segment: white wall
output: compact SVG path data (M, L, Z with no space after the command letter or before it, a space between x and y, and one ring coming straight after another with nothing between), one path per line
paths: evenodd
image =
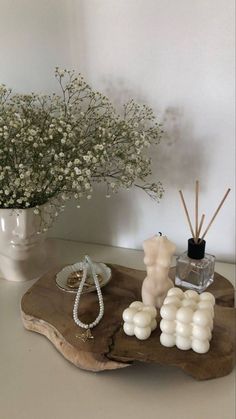
M56 65L80 70L94 87L107 93L117 104L132 97L141 102L150 103L163 123L167 134L153 156L153 178L162 180L166 190L165 197L158 206L140 191L124 192L108 200L104 199L105 191L101 188L97 189L93 200L85 202L80 211L70 206L57 222L51 233L54 236L135 248L140 248L143 240L155 232L162 231L177 244L177 252L184 251L189 234L177 192L180 187L184 190L188 202L193 201L194 180L199 178L201 186L200 209L205 211L208 221L228 186L232 188L231 194L208 235L207 250L216 255L219 260L233 260L235 251L234 242L235 229L234 220L234 176L235 172L234 137L234 0L212 0L20 0L0 0L0 81L5 83L20 91L43 90L52 90L55 86L52 76Z

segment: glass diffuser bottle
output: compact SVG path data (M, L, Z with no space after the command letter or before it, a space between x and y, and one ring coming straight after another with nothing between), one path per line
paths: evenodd
M200 238L196 244L193 238L188 239L188 250L182 254L178 257L176 263L176 276L175 283L176 285L195 290L201 293L213 282L214 276L215 256L205 253L205 240L200 240Z
M205 214L202 214L201 219L199 224L198 213L199 183L199 181L196 181L195 188L195 229L193 229L188 210L184 199L183 192L179 191L181 199L188 223L192 236L188 241L188 248L186 252L177 257L176 271L175 284L177 285L195 290L201 293L213 282L214 276L215 256L205 253L205 247L206 243L204 238L216 217L230 191L230 187L226 192L224 196L216 210L203 234L201 235Z

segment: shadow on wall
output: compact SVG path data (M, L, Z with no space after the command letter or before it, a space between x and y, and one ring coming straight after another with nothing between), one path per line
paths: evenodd
M153 178L157 174L167 188L171 188L180 189L178 188L192 189L193 182L199 178L200 173L204 170L204 174L207 175L206 171L210 163L206 161L204 150L203 141L204 140L195 138L194 133L194 127L188 118L183 108L175 107L167 107L162 116L162 121L164 132L162 140L156 152L151 149L151 156L157 155L153 160Z
M183 188L192 190L192 184L198 178L204 167L204 176L207 176L208 167L210 162L206 160L204 146L205 143L203 138L195 138L194 133L194 127L191 121L188 110L177 106L169 106L164 110L160 110L160 104L156 105L147 96L147 92L142 90L142 85L136 85L133 81L115 77L113 73L97 77L90 67L89 57L87 53L88 47L87 9L84 2L80 2L80 8L75 1L71 1L66 8L66 11L72 24L71 27L77 27L76 36L71 28L70 44L69 48L71 52L71 57L75 68L79 68L88 80L89 85L92 79L99 90L106 94L114 105L118 112L122 113L122 105L132 98L139 103L147 104L151 106L157 111L157 115L162 115L158 120L163 123L164 133L163 138L160 145L156 148L151 150L150 154L153 160L152 171L152 179L162 180L165 189L176 189ZM74 57L74 51L79 53Z
M152 176L153 180L157 179L162 181L165 188L183 188L192 190L193 184L199 177L202 171L206 177L210 162L206 160L204 146L204 139L195 137L194 132L194 127L189 118L188 112L184 108L173 106L169 106L162 113L157 110L156 114L159 121L163 125L164 133L160 145L151 148L150 155L152 158ZM101 79L100 84L106 94L110 99L118 111L122 113L122 105L132 98L140 104L150 104L147 97L145 97L140 88L128 87L123 80L112 81L112 76L109 81L106 79Z
M194 134L194 127L191 121L191 113L188 109L173 105L166 108L156 101L153 103L153 93L148 96L142 84L136 84L133 79L127 80L117 76L117 72L95 74L89 52L91 52L91 35L89 32L89 5L84 1L79 2L79 8L76 0L72 0L65 8L71 23L70 44L69 46L71 58L75 68L79 68L85 75L89 84L91 81L93 85L107 95L118 111L122 113L122 105L132 98L141 104L146 103L153 107L161 117L159 119L163 124L165 133L160 145L156 148L151 150L150 154L153 158L152 175L153 180L157 179L162 181L165 189L176 189L183 188L192 190L192 184L203 172L206 177L210 162L206 161L205 144L204 138L196 138ZM141 20L143 7L135 9ZM154 0L150 6L156 10L156 4ZM158 97L158 89L155 96ZM76 26L77 30L73 31ZM77 54L73 53L77 50Z
M152 157L152 175L153 179L161 180L165 187L184 188L192 190L193 183L199 176L202 171L207 175L207 171L210 164L206 160L203 139L195 138L194 133L194 125L190 122L187 111L180 107L170 106L164 110L162 117L158 117L159 113L157 111L157 118L163 124L164 133L160 145L151 148L150 156ZM122 109L122 105L133 97L139 104L148 103L147 99L145 100L141 92L134 92L129 88L125 87L124 81L118 81L119 89L112 83L106 85L106 92L118 109Z
M145 104L145 99L143 95L138 88L132 87L129 82L129 87L122 79L112 80L112 75L109 80L103 78L100 83L101 86L104 90L104 92L117 110L117 111L122 112L123 105L132 99L134 99L137 103L141 104Z

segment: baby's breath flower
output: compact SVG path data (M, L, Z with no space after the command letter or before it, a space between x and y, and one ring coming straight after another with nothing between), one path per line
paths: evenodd
M77 167L75 167L74 170L77 175L80 175L81 174L81 170Z
M63 202L73 197L79 202L82 197L91 199L94 182L105 182L108 186L107 196L123 187L127 189L134 185L142 189L155 199L161 198L163 194L163 189L160 182L148 184L143 184L144 179L151 174L150 159L146 156L145 151L151 144L158 144L160 140L162 131L150 108L138 105L132 100L125 105L123 115L119 116L107 98L98 92L93 91L80 74L76 76L74 72L56 68L55 75L62 89L62 95L13 94L6 86L0 84L0 208L27 208L34 207L35 213L39 213L38 206L56 200Z

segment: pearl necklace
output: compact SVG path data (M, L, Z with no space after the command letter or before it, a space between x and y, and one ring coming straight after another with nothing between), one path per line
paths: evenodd
M95 271L94 266L89 256L85 256L85 259L83 265L83 276L78 289L75 300L73 310L73 318L76 324L81 328L86 329L86 333L78 336L80 338L84 341L93 338L92 334L90 329L94 328L99 323L103 316L104 312L104 304L101 290L97 275ZM88 324L82 322L78 317L78 312L79 304L84 284L87 276L88 266L90 267L93 279L95 284L98 297L99 307L99 313L96 319L92 322Z

